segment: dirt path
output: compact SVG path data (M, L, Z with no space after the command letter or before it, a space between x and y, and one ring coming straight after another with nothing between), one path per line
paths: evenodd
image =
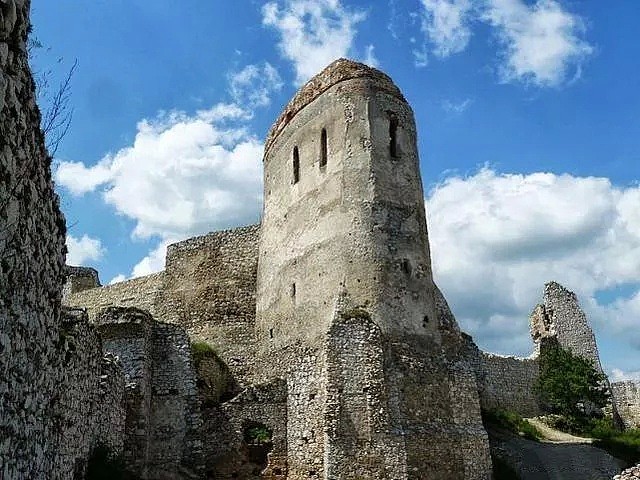
M544 437L543 442L554 443L570 443L589 444L593 443L593 439L575 436L552 428L536 418L527 418L526 420L538 429Z
M606 452L587 443L582 438L569 435L568 443L561 440L542 442L531 441L507 432L499 431L490 431L490 440L492 452L496 455L504 459L515 468L522 480L611 480L613 476L621 472L624 466L623 462L613 457ZM560 438L565 438L554 433L551 437Z

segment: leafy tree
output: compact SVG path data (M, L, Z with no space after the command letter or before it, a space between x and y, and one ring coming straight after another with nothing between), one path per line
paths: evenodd
M606 406L610 395L606 386L606 376L596 370L591 362L566 350L556 344L547 346L543 349L540 359L540 375L536 385L536 389L544 406L552 413L560 414L572 419L584 419L592 416L593 411L599 411Z

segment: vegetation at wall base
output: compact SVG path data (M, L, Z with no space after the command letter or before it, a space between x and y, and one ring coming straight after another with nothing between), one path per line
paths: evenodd
M123 458L113 453L110 448L102 444L94 448L88 461L85 480L137 480L137 478L126 469Z
M544 349L540 358L540 375L535 386L541 402L546 411L580 422L591 417L591 411L602 409L607 405L609 398L609 393L606 387L606 376L596 370L591 362L564 349L557 345L548 345Z
M538 441L542 436L537 428L515 412L499 409L482 409L482 418L484 426L492 426L495 428L507 430L528 439Z

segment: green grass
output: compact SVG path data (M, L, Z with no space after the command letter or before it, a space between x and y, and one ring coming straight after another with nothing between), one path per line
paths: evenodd
M264 445L270 443L272 438L272 434L271 430L267 427L263 425L255 425L248 427L245 431L245 441L250 444L256 445Z
M629 429L622 432L614 426L611 418L568 418L561 416L554 416L545 418L545 422L556 429L580 436L595 438L593 445L606 451L615 457L625 461L630 464L635 464L640 462L640 429Z
M205 342L195 342L191 344L191 347L194 364L197 368L203 359L208 358L219 358L215 350L212 346Z
M484 424L504 429L510 431L530 440L539 440L542 436L538 429L515 412L499 409L493 410L482 410L482 418Z

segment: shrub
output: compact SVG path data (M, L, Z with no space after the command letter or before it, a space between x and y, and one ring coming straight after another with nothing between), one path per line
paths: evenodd
M248 444L257 445L265 445L271 443L272 437L272 431L266 426L262 424L255 423L250 425L245 428L245 440Z
M606 376L595 369L592 363L557 345L551 345L544 349L540 358L540 374L535 387L542 403L549 412L562 415L570 422L579 424L593 416L593 410L599 410L606 406L609 398L609 394L606 388Z
M519 415L517 413L500 409L493 410L482 410L482 418L484 424L508 430L530 440L539 440L542 436L537 428Z

